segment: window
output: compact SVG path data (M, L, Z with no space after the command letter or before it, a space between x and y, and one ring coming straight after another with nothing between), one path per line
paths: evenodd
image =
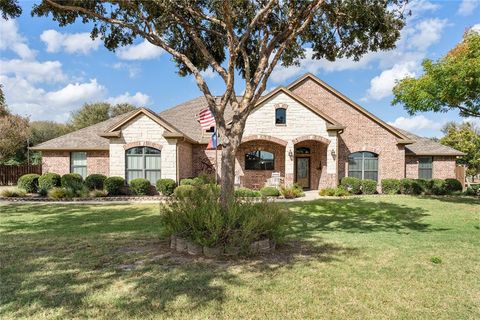
M85 152L71 152L70 157L70 172L72 173L76 173L80 174L83 178L86 178L87 174L87 153Z
M284 108L277 108L275 111L275 123L278 124L286 124L286 109Z
M245 155L245 170L274 170L274 157L273 153L258 150L250 152Z
M310 148L306 147L300 147L296 148L295 152L297 153L295 154L310 154Z
M418 175L419 179L432 179L432 175L433 161L432 157L420 157L419 160L418 171L419 169Z
M368 152L356 152L349 155L348 160L349 166L348 177L355 177L361 179L369 179L377 181L378 179L378 155L374 153Z
M134 147L126 151L126 177L127 183L133 179L138 178L144 178L148 180L153 184L155 184L157 180L161 178L161 151L157 149L149 147Z

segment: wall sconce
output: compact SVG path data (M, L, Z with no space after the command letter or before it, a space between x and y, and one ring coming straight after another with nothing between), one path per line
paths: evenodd
M331 153L332 156L335 160L336 155L336 151L333 149L332 148Z
M288 157L289 156L292 161L293 159L293 153L291 149L290 149L288 153Z

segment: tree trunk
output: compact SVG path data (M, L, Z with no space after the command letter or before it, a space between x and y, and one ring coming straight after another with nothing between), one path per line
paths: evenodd
M221 185L220 203L224 212L228 212L228 208L230 201L234 195L235 166L235 160L236 152L238 147L234 146L231 142L227 144L223 144L221 156L221 179L220 177Z

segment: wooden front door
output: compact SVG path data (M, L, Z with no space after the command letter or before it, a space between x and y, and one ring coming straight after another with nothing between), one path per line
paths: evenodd
M295 182L302 187L306 189L311 187L310 186L310 158L308 157L296 157L296 166Z

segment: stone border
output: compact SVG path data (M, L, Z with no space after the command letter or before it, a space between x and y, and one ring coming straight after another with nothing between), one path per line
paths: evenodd
M118 196L116 197L97 197L75 198L68 198L54 199L46 197L0 197L0 201L11 202L80 202L112 202L116 201L121 202L144 201L155 201L164 202L171 198L170 197L162 196Z
M201 246L185 239L180 237L174 236L170 236L170 249L180 253L186 253L190 255L195 256L203 255L208 258L217 258L223 256L235 257L239 256L240 252L240 247L223 247L225 246L213 247ZM268 239L263 240L255 241L250 246L249 254L253 255L270 253L274 251L277 245L273 241Z

